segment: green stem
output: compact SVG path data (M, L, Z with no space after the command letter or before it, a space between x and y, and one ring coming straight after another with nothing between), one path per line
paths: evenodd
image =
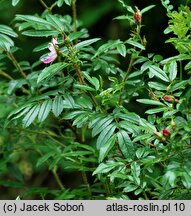
M51 12L51 10L43 0L39 0L42 5L47 9L50 14Z
M12 77L5 72L1 70L0 71L0 75L1 75L9 79L10 80L14 80ZM30 93L27 89L22 86L21 88L24 94L25 93L29 95L30 95Z
M182 81L183 77L182 62L180 60L180 81Z
M88 179L85 171L83 171L81 172L82 176L82 180L83 178L84 183L86 186L90 197L92 197L92 194L89 182L88 183Z
M13 78L9 75L3 71L1 69L0 71L0 75L1 75L9 79L9 80L13 80Z
M112 186L111 188L110 180L108 176L106 176L106 179L108 191L108 196L111 196L113 193Z
M55 166L52 170L53 175L57 183L62 190L66 188L64 186L61 181L61 180L58 175L57 172L57 166Z
M76 4L76 0L74 0L72 1L72 5L73 19L74 28L73 31L76 32L77 32L77 15Z
M7 52L7 55L8 57L13 63L16 68L20 73L25 80L27 76L26 75L20 65L17 61L16 59L11 52Z
M86 85L86 83L84 79L83 75L78 64L76 63L73 64L78 76L79 80L82 85ZM95 107L99 107L99 105L96 100L92 93L91 92L87 92L87 94L91 99ZM100 109L101 111L101 108Z
M125 82L127 81L129 73L130 73L134 60L132 57L131 57L128 67L126 74L122 82L123 88L122 86L121 90L118 102L120 106L123 102L123 99L122 98L125 87Z

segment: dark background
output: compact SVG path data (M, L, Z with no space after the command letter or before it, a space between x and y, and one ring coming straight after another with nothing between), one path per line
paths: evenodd
M130 27L127 21L114 20L112 19L127 12L125 10L117 0L77 0L77 10L78 18L82 23L84 27L88 28L90 34L90 38L96 37L100 37L106 40L119 38L123 40L127 39L129 35L130 31ZM167 25L168 19L167 21L166 11L159 0L146 0L142 1L138 0L134 1L126 0L125 2L129 4L138 6L139 9L143 9L143 8L152 4L157 6L151 10L143 15L142 22L144 26L142 29L142 34L146 36L147 42L147 52L159 54L163 55L165 57L172 55L175 51L172 46L164 43L169 36L164 35L163 32ZM0 23L10 25L14 28L14 24L13 20L16 14L29 14L42 13L44 9L39 0L21 0L16 7L11 7L11 0L1 0L0 2L1 6L0 11ZM30 61L33 61L32 49L39 43L39 39L30 39L31 43L25 43L27 39L26 37L20 37L19 40L16 40L16 45L22 48L22 58L24 54L24 57ZM72 14L71 8L64 4L61 8L55 7L52 13L67 14ZM187 0L177 0L172 2L172 3L176 9L180 4L184 4ZM51 5L54 1L50 0L46 0L47 5Z

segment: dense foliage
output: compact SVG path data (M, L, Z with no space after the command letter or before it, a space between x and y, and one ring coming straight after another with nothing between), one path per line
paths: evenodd
M144 15L148 11L153 9L156 5L150 5L142 9L135 6L130 6L122 0L118 0L118 4L123 10L123 14L114 18L116 22L128 22L131 28L129 38L123 39L110 39L106 41L99 38L90 38L88 32L77 18L76 0L57 0L51 6L40 0L45 10L40 14L16 14L11 26L0 24L0 84L0 120L1 124L0 145L0 186L4 194L1 198L15 198L19 196L22 199L38 198L47 199L191 199L191 175L191 80L190 76L191 66L191 12L188 3L175 9L169 0L162 0L161 3L165 8L168 19L168 24L163 32L170 38L165 42L172 44L176 50L176 55L165 58L161 55L147 52L147 39L142 33ZM25 37L25 47L32 40L36 39L38 44L30 53L36 57L33 63L24 57L18 61L16 55L20 50L15 41L20 37ZM54 13L54 9L71 5L72 15ZM20 0L12 0L12 5L16 7Z

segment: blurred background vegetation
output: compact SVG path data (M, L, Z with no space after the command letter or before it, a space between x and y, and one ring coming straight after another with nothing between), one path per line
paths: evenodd
M38 187L44 187L53 188L52 193L56 193L59 188L48 172L45 167L37 168L35 167L34 162L39 155L32 150L30 150L30 146L39 145L43 146L43 142L47 142L46 138L38 134L32 134L32 130L12 127L5 130L3 128L3 124L6 116L12 108L8 106L12 99L5 95L3 95L5 85L0 85L0 121L1 125L0 130L0 199L15 199L19 194L23 194L26 188L31 186L35 187L31 193L31 199L34 198L39 199L43 198L43 193L41 193L42 197L35 196L34 194L38 191ZM123 14L124 10L121 5L117 0L77 0L77 14L82 26L88 29L90 36L90 38L99 37L105 40L115 39L119 38L122 40L128 39L131 29L128 22L117 20L113 20L115 17ZM166 16L166 12L159 0L147 0L141 1L125 0L130 5L136 6L141 9L152 4L157 6L143 16L143 23L144 27L141 33L146 36L147 44L147 53L153 53L160 54L165 57L171 56L176 52L173 46L164 43L167 38L163 32L167 26L168 20ZM15 14L40 14L43 12L44 8L38 0L22 0L15 8L11 4L11 0L0 0L0 24L4 24L12 26L14 29L14 21ZM30 38L30 43L27 43L28 38L20 35L20 37L15 40L15 45L21 48L16 54L19 61L25 59L32 63L40 57L32 52L33 48L38 44L40 39ZM64 173L64 184L69 187L75 187L81 180L78 174L68 173ZM53 13L66 14L72 14L71 8L64 4L62 8L54 8ZM186 0L177 0L170 3L177 7L181 4L186 3ZM6 81L6 79L0 76L0 82ZM46 4L51 5L54 1L50 0ZM13 151L15 145L17 145L17 152ZM27 183L24 188L22 183L24 180ZM10 64L10 74L12 74L12 67ZM51 147L53 141L49 140ZM48 192L44 189L44 195ZM69 179L76 179L76 181L72 181ZM29 194L24 194L28 197ZM125 66L128 64L124 62Z

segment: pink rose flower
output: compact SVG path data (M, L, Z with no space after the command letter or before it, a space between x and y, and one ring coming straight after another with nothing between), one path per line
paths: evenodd
M50 52L47 57L46 57L40 60L45 64L48 64L54 61L57 57L57 53L55 48L58 44L58 42L56 38L53 38L51 43L49 43L49 47L47 48L51 51Z

